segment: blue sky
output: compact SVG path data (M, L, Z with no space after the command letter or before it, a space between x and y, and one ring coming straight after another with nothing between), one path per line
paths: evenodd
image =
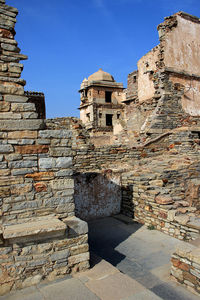
M84 0L7 0L6 3L19 9L16 28L16 38L22 53L28 55L29 59L24 62L24 69L22 76L27 82L25 90L45 92L47 117L79 116L79 95L78 91L82 80L101 68L113 75L116 81L123 82L126 88L128 74L137 68L137 61L158 43L157 25L163 21L164 17L181 10L200 17L200 0Z

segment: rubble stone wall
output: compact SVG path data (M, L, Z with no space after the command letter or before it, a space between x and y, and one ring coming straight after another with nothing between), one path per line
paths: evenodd
M176 248L176 250L172 256L171 260L172 264L171 270L171 274L179 283L183 284L194 293L199 294L200 292L200 248L192 245L187 244L189 245L180 247L180 246Z

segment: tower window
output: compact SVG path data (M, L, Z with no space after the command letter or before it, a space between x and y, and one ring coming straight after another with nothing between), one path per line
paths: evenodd
M112 92L108 91L106 91L105 94L105 102L107 103L111 103L112 96Z
M117 113L117 119L120 119L120 113Z
M88 121L90 121L90 113L88 113L86 114Z
M113 115L111 114L106 114L106 126L112 126L112 119Z
M102 114L103 113L99 112L99 118L102 118Z

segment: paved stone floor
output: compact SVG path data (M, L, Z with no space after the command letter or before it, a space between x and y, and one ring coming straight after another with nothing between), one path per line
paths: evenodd
M0 300L94 300L98 299L105 300L162 300L192 300L199 299L199 297L191 293L186 288L182 287L172 280L169 275L170 267L170 257L177 243L184 243L157 231L150 231L144 226L137 224L126 224L114 218L104 218L89 223L90 233L90 247L92 251L91 264L92 268L88 271L64 278L51 283L44 283L0 297Z

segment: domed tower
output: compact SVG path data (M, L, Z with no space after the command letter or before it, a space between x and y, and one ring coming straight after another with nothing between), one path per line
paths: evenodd
M104 135L104 142L106 136L108 137L113 134L113 126L122 118L123 110L124 105L122 104L123 96L123 92L124 88L122 83L117 83L114 79L112 75L100 69L98 71L88 77L88 79L85 78L81 84L80 93L81 93L80 118L90 132L91 136L97 138L103 142L102 135Z

